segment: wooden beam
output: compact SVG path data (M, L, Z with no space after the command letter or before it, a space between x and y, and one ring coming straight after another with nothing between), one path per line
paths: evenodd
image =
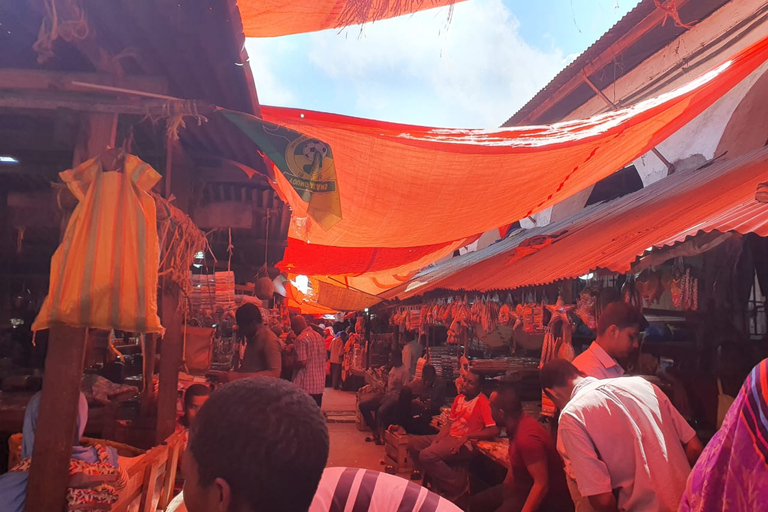
M80 93L65 91L28 91L24 92L8 91L0 91L0 108L43 110L67 109L86 112L160 116L164 113L164 108L168 101L153 99L140 99L134 98L129 100L113 99L112 97L103 95L99 96L92 93ZM213 112L213 106L198 101L198 111L202 114Z
M29 512L48 511L59 511L65 509L66 497L69 480L69 463L76 434L76 424L80 394L80 383L83 370L87 331L60 325L51 327L37 427L27 490L25 510Z
M583 83L580 75L585 72L588 77L592 75L614 61L616 57L632 46L664 21L666 16L665 12L657 8L653 12L611 45L597 57L586 65L566 83L555 91L530 112L524 119L516 124L521 125L534 123L545 113L576 90ZM691 0L678 0L676 5L678 9Z
M81 120L81 125L79 135L80 140L76 146L74 156L74 165L77 165L104 152L108 146L115 146L118 117L117 113L92 113L85 116Z
M144 76L136 75L122 76L99 73L77 73L22 69L0 69L0 89L33 90L83 91L82 87L72 84L72 82L81 82L99 85L123 88L144 92L158 94L167 94L168 88L167 81L162 77Z
M183 336L182 329L183 317L179 309L180 294L178 288L169 281L165 280L161 297L161 307L162 323L166 330L165 334L162 340L161 351L157 415L156 444L160 444L175 431L178 378L178 374L182 364L183 350ZM170 285L170 289L166 285Z

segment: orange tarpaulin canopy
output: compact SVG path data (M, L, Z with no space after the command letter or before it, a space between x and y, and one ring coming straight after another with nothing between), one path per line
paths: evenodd
M314 246L393 248L414 248L460 240L510 224L555 204L602 179L643 155L701 113L768 59L768 37L734 55L731 59L679 89L615 112L602 114L586 120L568 121L549 126L518 127L483 130L439 129L395 124L303 110L272 107L262 107L264 119L314 137L330 145L334 155L343 220L326 230L307 214L307 205L285 181L278 180L278 189L294 210L289 237L310 242L300 260L310 261Z
M451 5L463 0L286 0L239 0L238 4L246 37L270 37L312 32L328 29L337 29L352 25L382 20L433 8Z
M325 246L307 243L290 237L283 260L277 267L284 271L306 275L327 275L352 276L364 274L372 274L389 271L393 274L416 270L473 242L478 237L473 237L456 242L409 248L382 248L366 247L356 248Z
M397 297L403 299L435 289L472 290L510 289L553 282L561 279L574 278L599 269L621 272L629 271L633 263L651 247L669 246L702 232L722 232L753 233L768 237L768 205L756 201L755 194L759 184L768 180L768 148L741 157L716 163L701 169L678 172L641 190L610 202L589 207L573 218L540 228L525 230L482 251L457 258L438 268L426 270L406 283L381 295L385 298Z

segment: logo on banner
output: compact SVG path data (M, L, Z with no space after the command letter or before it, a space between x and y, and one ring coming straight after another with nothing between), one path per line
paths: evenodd
M325 193L336 192L335 169L331 148L322 141L303 135L290 142L286 148L285 161L291 173L285 177L294 188L315 193Z

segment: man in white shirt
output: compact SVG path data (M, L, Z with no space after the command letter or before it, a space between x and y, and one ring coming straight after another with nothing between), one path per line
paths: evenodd
M415 337L413 333L408 334L412 337L409 342L405 344L402 350L402 354L404 366L408 369L409 373L410 379L414 378L416 371L418 359L422 356L423 350L423 344ZM421 338L425 344L426 336L421 334Z
M615 302L608 305L602 313L597 323L597 338L588 349L574 359L573 364L586 376L602 379L620 377L624 375L624 370L618 362L627 360L631 352L639 348L640 334L647 326L647 322L640 311L634 307L624 302Z
M558 434L562 441L561 454L575 475L579 491L597 512L676 512L692 466L700 454L702 446L695 433L660 389L641 377L627 377L601 380L584 376L572 363L559 359L548 362L541 370L540 375L543 390L561 410Z
M637 309L622 301L610 303L602 313L598 321L597 330L598 336L588 349L574 359L573 364L584 376L600 379L614 378L623 376L625 372L619 362L627 359L632 351L639 347L640 332L648 326L644 317ZM571 465L566 461L565 469L569 490L576 507L576 512L594 512L587 499L580 496ZM557 444L558 449L561 453L563 449L562 441L558 437Z

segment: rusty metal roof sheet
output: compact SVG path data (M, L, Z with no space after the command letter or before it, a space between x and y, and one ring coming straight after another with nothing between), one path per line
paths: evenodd
M445 264L424 270L410 281L382 295L386 298L396 297L403 299L436 289L469 290L513 289L519 287L544 284L563 279L573 278L601 269L617 272L628 272L633 263L650 248L672 245L698 233L710 231L748 233L768 236L768 205L755 201L757 185L768 180L768 147L736 158L709 163L698 169L676 173L641 190L610 202L594 205L566 220L540 228L522 231L481 251L455 258Z

